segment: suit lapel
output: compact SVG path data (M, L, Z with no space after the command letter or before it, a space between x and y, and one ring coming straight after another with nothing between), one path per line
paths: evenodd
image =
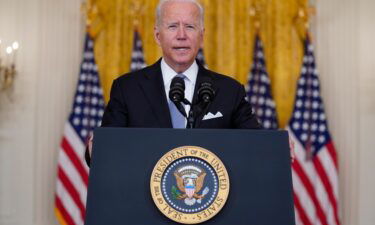
M152 108L153 111L160 124L160 128L172 128L172 124L169 109L165 91L163 79L160 65L161 59L144 72L141 82L139 84L141 87Z

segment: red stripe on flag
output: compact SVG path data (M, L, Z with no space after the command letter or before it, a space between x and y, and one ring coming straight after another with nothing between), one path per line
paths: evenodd
M303 170L303 169L299 163L298 160L295 160L292 165L295 172L297 173L301 180L303 184L315 206L317 215L319 218L322 224L323 225L328 225L326 216L323 211L317 198L314 188L306 174Z
M329 154L331 157L333 161L337 171L338 171L338 159L336 151L332 141L330 141L326 144L326 148L328 149Z
M57 208L61 214L63 218L68 225L76 225L75 223L69 214L64 207L60 199L56 194L55 196L55 203Z
M329 199L332 205L334 210L334 214L335 220L337 225L340 225L338 214L337 200L336 199L334 195L332 186L330 181L325 170L324 169L318 157L315 157L314 160L314 165L321 180L324 186L327 193Z
M294 205L296 209L298 212L299 216L301 220L304 225L312 225L311 221L309 219L306 214L306 213L301 204L299 198L295 192L293 193L294 195Z
M84 163L83 160L80 160L76 153L73 149L70 144L65 137L64 137L62 141L62 147L68 156L75 167L79 173L82 179L87 188L88 182L88 174L84 167L83 167L82 163Z
M82 220L84 221L85 215L85 207L82 202L79 194L75 187L73 185L68 177L62 169L61 167L58 167L58 176L60 181L61 181L68 192L77 206L80 210Z

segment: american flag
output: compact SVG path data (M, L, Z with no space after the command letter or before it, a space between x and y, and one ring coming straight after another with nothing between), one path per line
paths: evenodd
M198 60L198 62L206 68L208 68L208 67L205 60L204 53L203 49L201 49L203 48L199 49L196 59Z
M294 202L296 218L296 224L313 225L340 225L338 198L338 166L337 155L328 128L326 117L320 92L319 82L312 45L308 38L305 42L305 51L301 73L298 83L294 109L292 117L287 128L292 139L295 143L295 150L296 158L292 165L293 182L294 190Z
M94 128L100 125L101 120L104 110L104 105L103 92L101 87L97 70L97 66L95 63L93 48L94 43L87 34L86 38L83 58L77 88L71 113L68 120L65 125L64 133L59 151L57 182L55 198L55 210L59 224L74 225L80 225L84 224L85 211L88 180L88 176L89 170L84 159L85 148L87 139Z
M140 36L136 30L134 33L134 35L133 48L131 58L130 70L132 71L136 71L146 67L146 64L144 58L142 43Z
M247 94L254 111L256 114L264 129L277 129L278 127L277 117L276 113L275 104L271 94L270 80L267 72L266 67L262 42L257 34L255 41L253 63L251 71L249 74L249 81L246 87Z

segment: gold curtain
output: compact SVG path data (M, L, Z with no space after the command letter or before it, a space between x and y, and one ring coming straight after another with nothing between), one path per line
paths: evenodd
M298 78L302 61L303 49L303 40L306 32L307 12L307 0L201 0L205 10L205 32L204 49L206 61L210 69L225 74L232 76L244 84L248 81L248 75L251 67L255 35L259 33L264 45L267 69L271 79L272 93L276 102L279 122L282 128L286 125L292 113L296 86L296 82ZM113 80L120 75L129 71L134 31L138 30L142 39L146 63L150 65L156 61L162 54L154 39L153 32L156 6L159 0L88 0L88 24L89 32L95 41L95 54L106 101L109 97L109 91Z

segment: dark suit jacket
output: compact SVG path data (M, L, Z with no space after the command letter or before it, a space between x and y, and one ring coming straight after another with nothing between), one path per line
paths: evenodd
M131 127L154 128L172 128L172 124L160 65L161 59L154 64L141 70L124 75L115 80L112 85L110 99L103 116L102 121L102 127ZM243 86L235 80L227 76L216 73L206 69L198 63L199 69L193 99L193 104L197 103L197 88L202 81L207 79L211 81L216 95L206 111L215 114L219 112L224 116L207 120L203 120L204 112L198 117L195 124L195 128L203 128L214 129L218 128L227 129L233 128L244 129L260 129L261 126L252 111L250 104L245 100L246 94ZM86 161L90 166L90 157L86 149Z
M132 127L155 128L172 128L171 119L161 71L160 60L154 64L139 71L127 74L120 77L113 82L110 99L103 116L102 123L102 127ZM250 104L245 100L246 94L242 84L231 78L211 71L198 64L199 68L193 100L193 105L197 100L197 88L202 81L207 79L211 80L216 94L213 101L209 106L207 112L214 114L221 111L222 117L207 120L203 120L203 114L197 118L195 128L228 128L251 129L257 129L261 127L252 111Z

